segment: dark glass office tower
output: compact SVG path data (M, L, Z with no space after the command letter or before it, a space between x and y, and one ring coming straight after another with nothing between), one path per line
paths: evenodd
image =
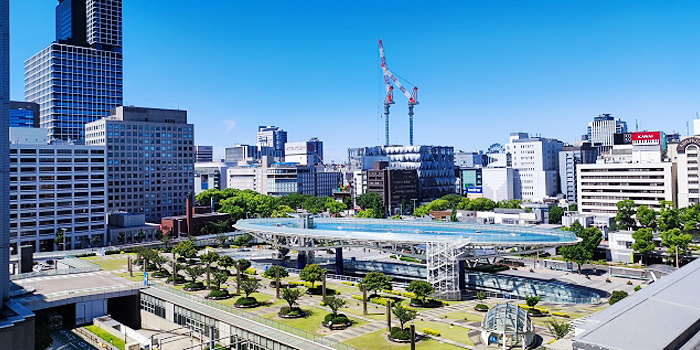
M61 0L56 9L56 41L29 59L25 63L25 100L40 105L40 126L49 129L49 138L56 139L80 141L85 139L84 125L109 115L111 110L123 104L122 51L122 0Z

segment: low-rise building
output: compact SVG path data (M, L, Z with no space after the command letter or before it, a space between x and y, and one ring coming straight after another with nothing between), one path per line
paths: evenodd
M159 230L160 224L146 223L145 214L138 214L122 212L107 213L107 245L116 245L154 241L158 239L157 231Z
M412 205L414 201L418 200L418 179L416 170L398 169L389 168L388 162L377 162L372 170L363 171L363 183L366 187L362 193L374 192L379 194L383 200L385 213L400 213L404 210Z
M215 189L222 190L227 188L227 183L226 176L229 165L222 162L199 162L194 164L194 187L195 195L210 189Z

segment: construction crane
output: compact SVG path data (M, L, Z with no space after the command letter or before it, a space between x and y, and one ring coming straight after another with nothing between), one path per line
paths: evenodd
M390 105L395 103L393 100L393 88L392 83L398 87L408 100L409 130L409 144L413 146L413 124L414 106L418 104L417 97L418 88L414 86L412 93L408 92L388 68L386 62L382 40L380 38L379 43L379 49L381 61L381 65L386 89L386 95L384 103L385 127L385 145L389 146L389 109Z

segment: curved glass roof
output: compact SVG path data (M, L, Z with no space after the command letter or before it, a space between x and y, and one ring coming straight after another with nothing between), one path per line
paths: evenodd
M239 230L251 232L270 233L317 238L369 241L416 243L467 241L471 243L484 244L528 244L557 245L575 243L577 239L574 233L566 231L533 228L518 226L486 225L462 223L434 222L407 220L363 219L314 218L315 228L311 229L301 228L297 218L268 218L258 219L239 220L235 226Z
M482 328L488 331L508 335L525 333L531 331L531 327L526 310L522 309L515 304L507 303L499 304L490 309L484 317L482 321Z

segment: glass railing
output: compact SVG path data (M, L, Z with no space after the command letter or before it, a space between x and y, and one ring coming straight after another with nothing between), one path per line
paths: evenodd
M64 268L58 269L56 268L49 270L10 275L10 280L19 280L38 277L48 276L63 275L85 273L100 271L100 266L85 260L82 260L68 257L58 261L57 263L68 265L68 268Z
M212 300L211 300L166 286L155 284L150 287L164 291L171 294L215 308L232 314L279 330L338 350L357 350L355 348L345 344L322 337L313 333L298 329L276 321L268 319L245 312L230 306L224 305Z

